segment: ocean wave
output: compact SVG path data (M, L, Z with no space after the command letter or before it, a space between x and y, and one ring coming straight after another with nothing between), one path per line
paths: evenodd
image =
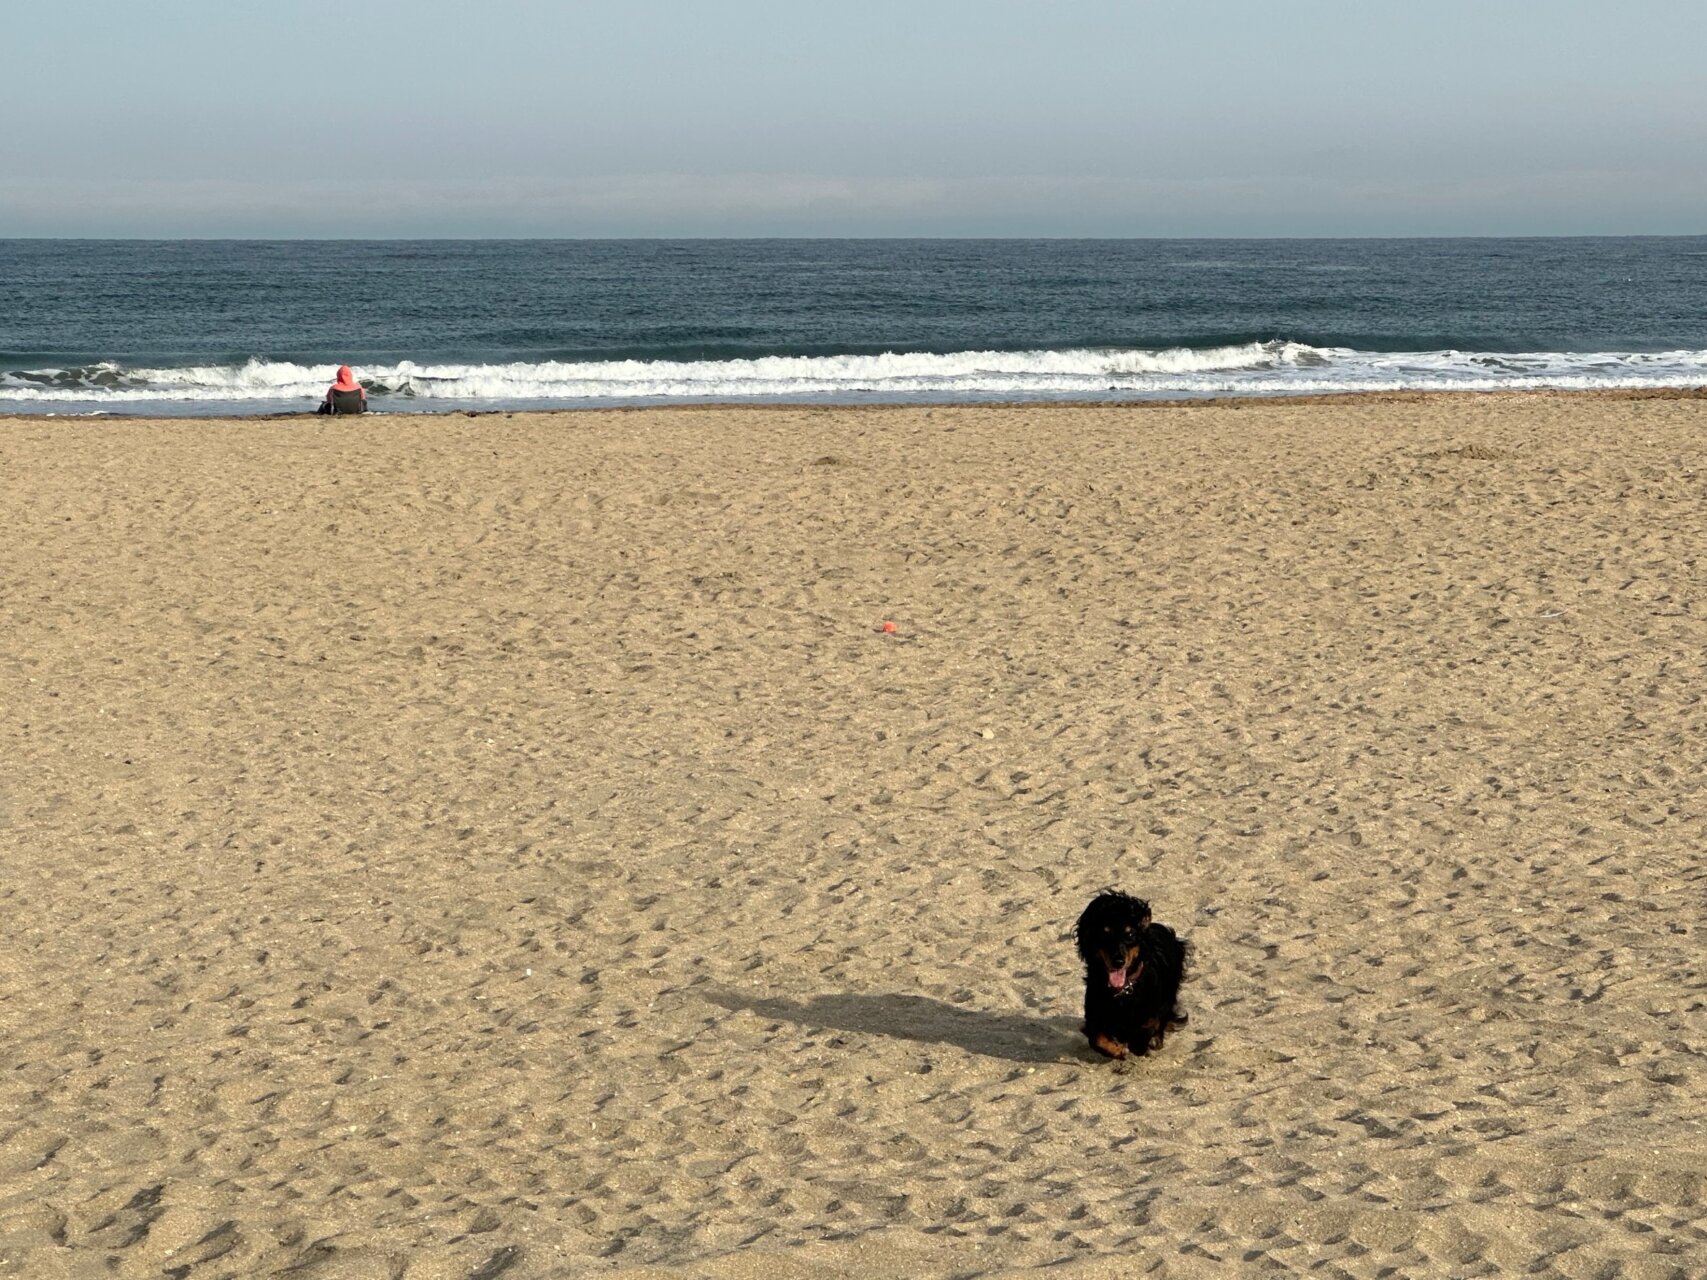
M491 407L684 400L1052 398L1286 394L1378 390L1592 389L1698 385L1707 380L1707 351L1561 353L1557 352L1370 352L1278 340L1198 347L767 356L719 360L536 361L503 363L403 362L359 370L373 400L397 408ZM0 374L0 400L18 408L89 406L134 411L155 405L228 412L307 408L323 394L336 366L255 359L232 365L127 366L112 362Z

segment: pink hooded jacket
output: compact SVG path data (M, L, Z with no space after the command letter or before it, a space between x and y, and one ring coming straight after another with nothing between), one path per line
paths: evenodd
M343 392L360 391L364 404L366 400L365 390L355 378L350 367L346 365L338 367L336 379L329 390L326 398L329 403L333 392Z

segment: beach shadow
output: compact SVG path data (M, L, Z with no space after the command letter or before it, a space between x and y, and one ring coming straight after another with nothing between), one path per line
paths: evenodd
M963 1009L932 998L912 995L820 995L803 1002L778 997L756 997L728 991L708 992L707 999L729 1010L747 1010L761 1017L798 1023L810 1027L831 1029L927 1043L951 1045L973 1053L1025 1063L1051 1063L1077 1060L1076 1049L1083 1046L1076 1019L1035 1017Z

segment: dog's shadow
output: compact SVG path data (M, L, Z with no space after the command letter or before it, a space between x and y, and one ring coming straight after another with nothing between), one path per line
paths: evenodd
M951 1045L976 1054L1024 1063L1051 1063L1082 1060L1083 1042L1076 1019L1035 1017L963 1009L929 997L897 994L873 995L845 994L816 996L804 1002L778 997L750 996L721 989L707 994L708 1000L729 1010L747 1010L761 1017L809 1026L928 1043Z

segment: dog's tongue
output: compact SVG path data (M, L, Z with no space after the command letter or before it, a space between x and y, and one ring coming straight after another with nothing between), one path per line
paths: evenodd
M1109 986L1117 991L1124 988L1128 977L1127 971L1123 968L1109 970L1108 977Z

